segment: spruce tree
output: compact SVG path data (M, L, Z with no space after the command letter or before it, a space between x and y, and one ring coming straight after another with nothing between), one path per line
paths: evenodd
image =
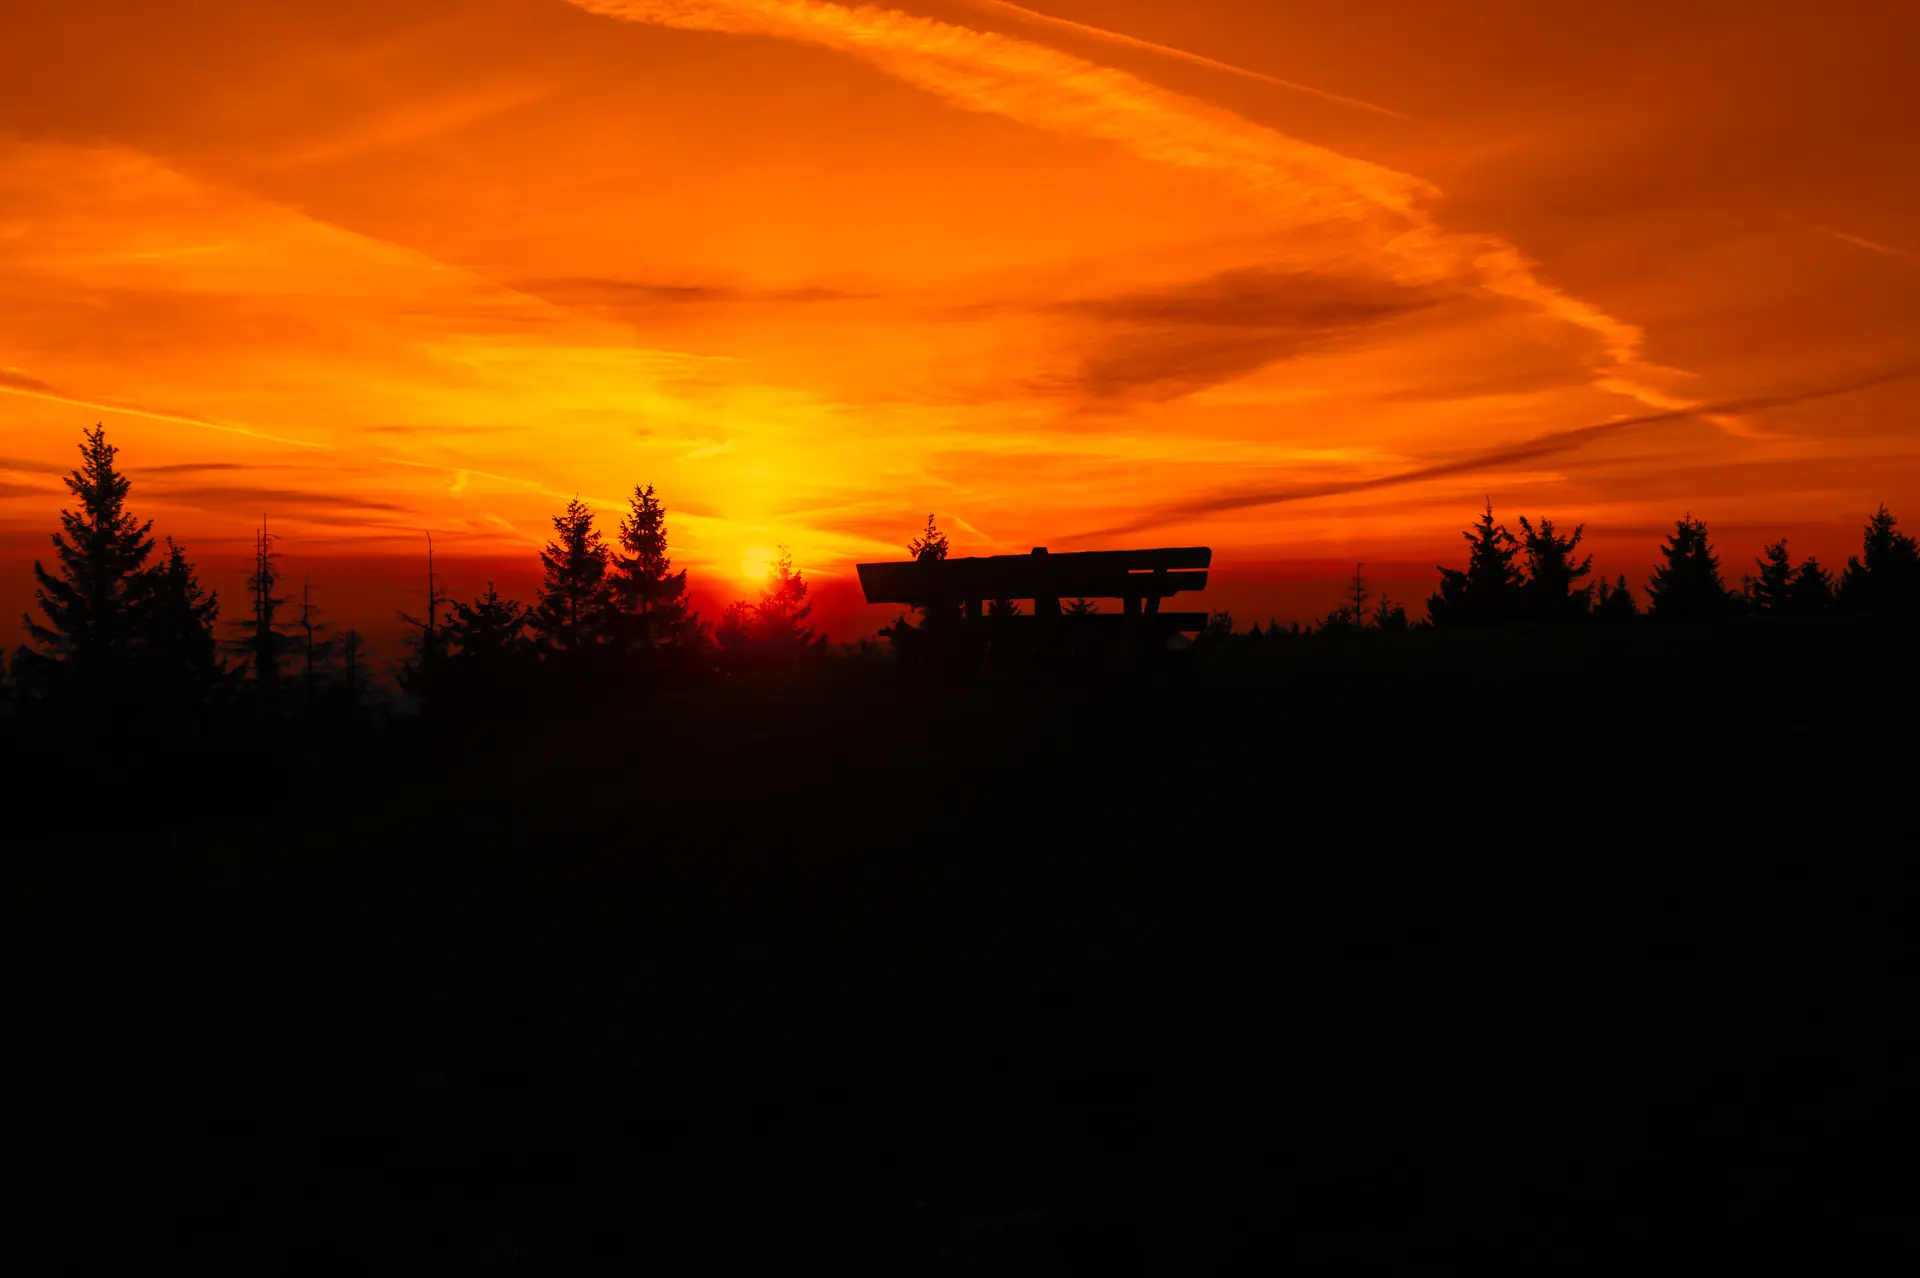
M1015 617L1021 615L1018 604L1012 598L1003 598L990 601L988 607L988 617L993 618Z
M1363 573L1363 564L1357 562L1348 586L1348 593L1345 608L1350 624L1356 628L1364 627L1368 617L1366 606L1373 596L1366 585Z
M908 554L915 563L925 565L937 564L945 560L950 552L948 536L938 527L933 513L929 513L922 531L907 543ZM943 626L957 622L961 619L962 601L955 599L936 599L930 582L923 597L911 602L910 606L922 619L922 626Z
M934 514L929 512L925 526L919 535L909 541L907 549L911 558L917 562L936 562L946 560L949 552L949 541L946 534L937 527Z
M489 582L485 592L470 605L456 602L446 628L448 641L456 661L493 668L503 667L531 655L532 645L527 633L531 615L529 609L515 601L500 597L493 582Z
M1836 604L1847 611L1865 611L1920 606L1920 549L1914 538L1898 531L1897 522L1884 504L1873 514L1864 531L1862 555L1850 557L1838 585Z
M1515 562L1522 549L1504 525L1496 524L1489 501L1474 529L1462 533L1471 550L1467 570L1463 571L1439 567L1442 579L1439 591L1428 600L1429 618L1435 626L1461 626L1497 624L1514 620L1523 612L1522 572Z
M610 638L617 609L611 572L611 554L588 506L576 497L553 522L557 536L540 553L545 573L533 614L533 625L539 633L543 648L550 652L583 652L603 645Z
M350 718L356 716L363 702L367 668L370 656L365 640L358 630L349 628L340 635L342 687L347 713Z
M1063 607L1062 614L1066 616L1087 616L1096 615L1099 611L1098 604L1089 599L1082 597L1068 601Z
M613 589L623 611L623 633L635 648L645 651L686 641L695 624L688 611L686 570L674 572L669 554L664 508L651 485L635 486L628 513L618 529L621 554L614 558Z
M811 614L807 585L802 574L794 568L790 552L784 544L778 548L776 560L757 601L738 600L726 606L713 638L723 651L741 655L756 653L763 657L785 657L825 641L804 624ZM885 632L899 648L904 637L919 633L901 618Z
M26 629L38 648L38 656L63 668L62 675L99 690L127 674L141 632L141 575L154 548L150 521L138 521L125 507L131 482L115 468L116 447L106 442L103 425L84 432L80 466L63 479L79 508L60 512L62 530L51 537L57 559L55 572L34 561L35 599L46 624L26 618Z
M1383 596L1373 614L1371 622L1374 629L1384 632L1407 632L1410 628L1410 622L1405 607L1391 601Z
M298 624L280 615L290 599L275 594L280 579L275 565L280 555L272 549L274 539L268 532L264 522L257 532L254 568L246 582L248 589L248 612L234 622L235 636L229 647L245 661L255 694L262 708L270 708L278 701L283 666L293 647L292 632Z
M422 698L427 696L446 659L447 643L444 618L448 599L435 568L432 533L426 533L427 552L425 609L419 618L402 610L397 615L407 628L404 642L409 655L397 664L397 675L400 688L411 697Z
M805 624L811 613L811 604L808 600L808 586L801 573L794 568L792 557L787 546L778 547L774 568L753 612L758 641L774 650L800 649L813 643L816 635Z
M1610 622L1636 621L1640 616L1640 610L1624 575L1620 574L1612 588L1602 579L1599 585L1593 614L1597 619Z
M1648 616L1660 621L1706 621L1722 619L1735 613L1739 600L1723 583L1705 523L1688 515L1677 521L1675 529L1662 546L1663 563L1655 569L1648 586Z
M1795 576L1786 540L1781 539L1766 546L1761 557L1755 561L1759 571L1757 575L1746 575L1743 580L1743 593L1749 607L1763 614L1781 615L1791 611L1792 592Z
M1551 519L1542 518L1537 528L1523 515L1519 521L1522 531L1521 544L1526 558L1522 588L1527 615L1533 619L1551 621L1586 618L1593 606L1593 586L1578 583L1591 572L1592 557L1574 558L1584 533L1584 525L1577 525L1568 537L1559 536Z
M305 576L303 580L301 599L295 624L299 633L303 663L305 705L310 709L316 704L320 684L333 651L334 641L324 633L331 627L312 600L311 576Z
M1350 631L1359 628L1364 622L1364 616L1357 622L1350 605L1344 603L1330 611L1318 622L1316 628L1319 633L1334 633Z
M176 714L188 713L202 705L228 674L219 654L216 626L219 613L218 593L202 588L183 548L168 537L163 558L143 572L138 588L143 603L142 684L149 698Z
M745 599L726 605L715 633L715 641L722 650L728 652L739 652L752 648L759 640L758 623L754 605ZM896 622L896 629L904 625L903 618Z
M1795 615L1817 615L1831 610L1835 605L1835 588L1832 574L1813 557L1809 557L1796 570L1788 593L1788 610Z

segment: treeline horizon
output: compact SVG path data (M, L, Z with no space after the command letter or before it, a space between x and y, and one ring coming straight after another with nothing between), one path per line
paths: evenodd
M289 582L263 519L239 610L225 618L219 593L203 586L184 547L129 511L130 480L115 466L118 451L99 424L83 433L80 464L64 481L77 508L61 511L52 567L35 560L35 609L24 617L28 637L0 667L0 711L21 733L109 734L131 728L192 735L232 721L362 723L417 711L457 718L644 690L671 683L840 659L881 660L923 652L956 617L922 605L870 638L837 646L812 628L808 584L783 545L757 597L736 600L707 622L690 605L687 570L672 565L664 502L651 484L639 484L610 539L578 497L553 519L554 537L540 553L541 580L532 603L502 597L493 584L466 601L444 593L428 552L427 587L416 610L401 612L402 651L381 668L359 629L334 629L315 600L314 581ZM1240 627L1227 611L1215 611L1192 647L1312 640L1319 636L1524 626L1730 623L1920 608L1920 549L1883 504L1868 518L1860 550L1837 573L1811 556L1795 562L1785 538L1768 543L1736 586L1726 580L1706 522L1689 513L1677 519L1638 598L1624 574L1596 579L1579 524L1564 532L1551 518L1518 518L1518 534L1496 517L1490 501L1465 538L1466 567L1435 566L1440 577L1421 618L1371 589L1358 564L1341 604L1313 623ZM915 561L945 560L949 541L932 514L904 548ZM991 600L987 621L1021 612L1015 600ZM1067 615L1099 612L1097 601L1066 602Z

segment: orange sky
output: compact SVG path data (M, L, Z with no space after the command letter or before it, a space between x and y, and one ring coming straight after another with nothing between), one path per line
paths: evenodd
M745 567L785 541L836 612L851 592L850 561L894 555L930 509L953 530L958 554L1204 542L1217 550L1212 605L1289 616L1327 605L1338 564L1373 560L1402 596L1422 595L1485 494L1503 511L1586 521L1603 569L1641 573L1664 525L1686 510L1709 519L1734 577L1771 534L1841 559L1878 501L1920 524L1920 314L1920 87L1905 65L1920 42L1920 10L1909 4L1633 0L1579 9L1524 0L1034 0L1044 14L989 0L912 0L895 9L802 0L174 0L69 0L11 7L0 51L0 605L18 613L81 428L104 419L135 477L135 509L185 541L227 597L261 512L342 619L380 628L431 531L463 595L491 570L525 590L552 513L576 492L614 515L635 480L664 491L679 555L709 598L742 592Z

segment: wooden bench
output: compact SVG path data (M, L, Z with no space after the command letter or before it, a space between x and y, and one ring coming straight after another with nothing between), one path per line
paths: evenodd
M1211 548L1193 547L1052 554L1040 546L1027 555L859 564L856 568L867 602L957 610L969 626L1010 625L1023 629L1061 626L1136 629L1160 634L1193 633L1206 629L1207 612L1162 612L1161 601L1206 587ZM1060 601L1077 598L1119 600L1121 612L1066 615ZM1001 599L1032 601L1032 612L1014 617L988 618L986 604Z

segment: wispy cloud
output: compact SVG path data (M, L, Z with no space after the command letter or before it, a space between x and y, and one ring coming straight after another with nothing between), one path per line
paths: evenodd
M51 385L16 368L0 366L0 388L31 392L50 393L54 389Z
M872 295L820 287L766 290L754 290L726 284L695 284L594 277L513 280L506 286L561 306L592 306L616 309L637 308L653 309L724 304L802 304L871 299Z
M1864 237L1823 226L1815 225L1816 229L1835 239L1874 253L1920 264L1920 253L1911 252Z
M105 398L89 398L0 380L0 393L23 396L108 413L129 415L146 419L172 423L304 448L317 449L323 446L313 442L281 436L247 426L183 414L164 412Z
M235 462L187 462L159 465L143 465L132 468L135 474L147 476L160 476L267 469L261 466L250 466Z
M1349 332L1430 307L1439 301L1438 292L1388 282L1281 270L1242 269L1175 286L1065 301L1048 309L1092 323L1092 347L1068 385L1100 402L1137 397L1165 399L1238 377Z
M546 95L544 86L523 83L494 85L450 96L435 102L410 104L406 109L394 112L314 146L261 160L260 167L271 170L294 169L333 163L381 150L416 145L534 103Z
M570 0L578 7L616 19L688 29L783 38L847 52L965 109L999 115L1067 136L1109 142L1149 161L1205 172L1238 185L1259 202L1276 229L1314 237L1316 257L1338 256L1353 268L1414 287L1465 284L1514 301L1589 334L1600 348L1596 384L1663 410L1681 404L1649 382L1642 329L1542 280L1520 248L1498 236L1447 232L1428 209L1441 191L1423 179L1314 145L1217 107L1037 43L869 5L850 6L815 0Z
M360 512L413 513L408 507L385 501L308 490L240 485L207 485L175 488L156 488L149 491L146 499L159 504L183 505L214 511L295 509L304 517L314 512Z
M1398 119L1410 119L1405 114L1373 102L1340 94L1220 60L1177 47L1045 13L1003 0L958 0L961 4L974 9L1008 15L1025 21L1128 48L1148 52L1239 77L1265 83L1359 110Z
M1138 520L1078 536L1070 540L1139 532L1211 515L1405 485L1457 475L1486 472L1573 452L1602 439L1645 426L1758 412L1848 394L1920 374L1920 368L1904 368L1842 384L1773 396L1752 397L1686 407L1543 434L1502 447L1373 477L1299 485L1281 489L1229 492L1168 508Z

